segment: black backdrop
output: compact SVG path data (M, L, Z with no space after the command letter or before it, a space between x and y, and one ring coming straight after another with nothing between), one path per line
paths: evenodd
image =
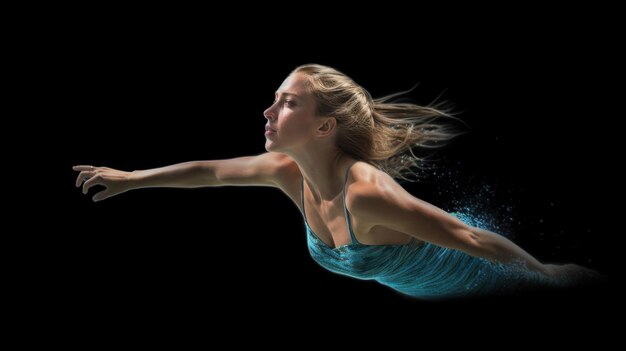
M151 168L195 159L219 159L264 153L264 109L272 102L274 92L293 67L310 61L335 67L353 78L376 96L404 90L419 82L420 86L408 96L425 105L440 95L454 104L461 117L472 126L472 132L439 153L442 168L452 173L426 184L407 185L413 194L446 209L453 208L455 199L479 205L484 198L472 196L489 184L489 202L482 210L513 231L516 242L543 261L578 263L617 277L616 220L618 213L606 198L615 193L612 163L617 140L609 137L611 116L610 67L580 55L580 43L564 39L558 43L517 38L508 42L454 41L436 44L419 41L416 53L368 50L361 46L344 44L341 51L325 50L305 42L273 39L264 49L235 41L217 42L212 38L156 37L125 37L110 41L105 34L89 40L68 41L55 47L57 55L50 65L50 88L56 92L53 106L64 114L50 122L67 132L68 145L55 151L63 196L66 215L50 220L66 230L49 240L59 246L49 272L52 282L72 300L100 306L129 305L154 308L188 308L214 312L225 305L234 314L244 311L298 311L304 314L366 304L374 311L404 310L438 311L442 308L476 312L485 307L514 307L516 312L541 313L548 306L559 313L570 313L574 303L579 311L593 311L615 293L613 287L514 297L430 303L407 299L382 286L335 275L316 265L308 255L302 218L294 204L278 190L269 188L229 187L190 190L148 189L130 192L96 204L74 187L73 164L89 164L129 170ZM589 41L585 50L600 49L602 44Z

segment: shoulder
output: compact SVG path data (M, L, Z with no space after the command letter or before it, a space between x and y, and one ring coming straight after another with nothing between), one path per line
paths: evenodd
M289 155L281 153L273 152L266 152L256 156L260 159L273 164L277 168L283 168L297 166L295 162Z
M272 152L273 162L275 166L274 179L277 185L284 190L292 191L300 186L300 182L302 175L298 165L289 155Z
M365 162L359 161L354 164L350 170L349 179L346 189L346 206L352 214L362 217L374 218L380 215L384 216L386 211L393 211L399 207L407 206L416 199L409 193L390 176L388 174Z
M286 170L292 170L298 167L293 159L288 155L275 152L266 152L257 155L240 157L232 159L231 160L240 163L248 170L257 173L262 173L273 174L282 172Z
M300 171L298 166L296 162L288 155L280 153L274 152L268 152L258 156L260 162L263 162L269 166L272 170L273 175L277 177L278 180L286 178L292 178L300 175Z

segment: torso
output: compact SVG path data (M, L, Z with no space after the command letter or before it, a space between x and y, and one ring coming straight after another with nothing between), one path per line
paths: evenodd
M334 199L326 201L316 202L305 180L304 185L304 208L307 221L312 231L325 243L330 247L337 247L350 244L351 241L343 207L343 193L339 193ZM358 242L365 245L401 245L409 243L412 238L407 234L385 227L366 222L350 212L350 185L358 181L376 181L376 177L382 176L382 172L366 162L356 162L351 166L345 189L347 207L353 232ZM302 175L295 161L291 173L281 181L281 189L297 206L301 210L301 195ZM347 167L355 161L350 161L343 169L344 173Z

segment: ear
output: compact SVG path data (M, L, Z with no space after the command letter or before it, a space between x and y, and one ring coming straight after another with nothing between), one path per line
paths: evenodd
M323 117L322 121L317 130L317 134L320 136L327 136L332 134L335 129L337 125L336 119L333 117Z

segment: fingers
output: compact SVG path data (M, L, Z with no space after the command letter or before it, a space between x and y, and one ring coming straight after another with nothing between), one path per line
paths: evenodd
M83 182L84 181L94 176L95 172L93 171L82 171L78 176L76 180L76 187L79 187Z
M97 168L96 167L88 165L78 165L72 167L74 171L93 171Z
M82 190L83 194L87 194L90 188L96 185L100 185L107 186L103 183L102 178L99 174L100 172L110 170L109 168L105 167L96 167L88 165L78 165L72 167L73 170L80 172L76 180L76 187L83 185L83 189ZM111 192L108 188L95 194L91 199L95 202L101 201L115 195L115 193Z
M92 197L92 200L95 202L101 201L111 196L112 196L111 192L107 189L100 192L99 192Z
M89 178L83 185L83 194L87 194L88 191L92 186L97 185L104 185L101 181L101 177L99 176L94 176L96 177Z
M89 165L78 165L71 168L74 169L72 170L81 172L77 178L76 181L76 187L79 187L83 182L89 178L93 177L93 174L96 169L96 167Z

